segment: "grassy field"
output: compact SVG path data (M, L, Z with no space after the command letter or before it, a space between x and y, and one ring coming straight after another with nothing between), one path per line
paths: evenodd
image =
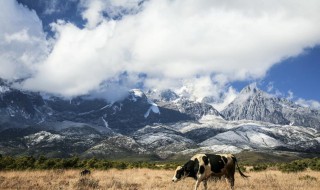
M106 171L93 170L91 175L86 177L81 177L78 170L72 170L22 171L12 171L0 172L0 189L28 189L32 190L43 189L51 190L64 189L91 189L130 190L184 190L193 189L195 181L190 178L185 179L176 183L171 182L174 171L168 170L133 169L121 170L113 169ZM271 170L260 172L245 172L252 177L243 180L237 172L236 175L235 189L240 190L318 190L320 186L320 172L311 171L307 171L296 173L283 173L279 171ZM208 182L208 190L223 190L228 189L228 184L223 180L222 180L217 182L213 181ZM202 184L200 189L203 189Z

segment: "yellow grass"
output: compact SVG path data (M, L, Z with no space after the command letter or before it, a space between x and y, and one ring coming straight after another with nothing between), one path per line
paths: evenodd
M185 179L176 183L172 183L171 181L174 171L166 170L135 169L121 170L116 170L103 171L92 171L91 175L87 177L81 177L78 170L70 170L64 171L60 170L52 171L20 171L0 172L0 189L28 189L32 190L43 189L51 190L66 189L97 189L120 190L186 190L193 189L195 181L190 178ZM284 174L279 171L269 170L270 171L258 172L247 172L245 173L251 176L248 180L243 178L237 173L236 174L235 189L240 190L320 190L320 172L308 171L297 173ZM208 182L208 190L222 190L229 189L228 184L223 180L217 182L211 181ZM203 189L202 184L200 189Z

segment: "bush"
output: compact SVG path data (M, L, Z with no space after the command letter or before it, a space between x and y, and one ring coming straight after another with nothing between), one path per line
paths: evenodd
M121 170L126 169L128 168L128 164L124 162L115 162L114 164L114 168Z
M320 171L320 158L314 158L313 160L312 158L309 165L310 169L317 171Z
M292 162L287 164L284 164L280 165L279 170L283 172L289 173L290 172L300 172L305 170L306 168L307 170L308 165L306 163L297 161Z
M268 165L266 164L261 164L257 165L254 165L252 169L249 170L251 171L263 171L267 169L268 167Z
M246 168L244 165L239 165L239 167L242 172L246 172L247 169ZM237 169L236 171L238 171Z
M99 187L99 180L91 179L92 178L88 178L84 177L86 178L80 178L76 184L75 185L76 188L79 189L98 189Z
M35 160L36 162L35 158L31 157L18 157L20 158L16 158L15 161L15 168L18 170L32 169L34 168Z
M317 181L317 178L309 175L304 175L306 176L299 177L299 180L303 180L312 181Z

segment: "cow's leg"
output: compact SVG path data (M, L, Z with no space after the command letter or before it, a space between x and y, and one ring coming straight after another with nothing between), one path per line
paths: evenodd
M196 182L194 190L197 190L201 182L201 180L199 178Z
M204 188L206 190L207 190L207 182L206 178L203 182Z
M201 182L204 181L205 181L204 175L202 174L198 174L197 176L197 180L195 186L195 190L197 190L200 185Z
M226 178L230 184L230 186L231 190L235 189L234 188L234 180L235 182L234 176L227 176L227 178Z

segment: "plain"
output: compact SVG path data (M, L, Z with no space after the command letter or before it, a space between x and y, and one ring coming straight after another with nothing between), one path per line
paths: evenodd
M176 183L171 182L174 171L170 170L135 169L127 169L123 170L111 169L109 170L92 170L91 175L85 176L80 176L80 170L59 170L25 171L4 171L0 172L0 189L28 189L36 190L45 189L49 190L64 189L68 190L75 189L127 190L192 190L195 182L192 178L187 178ZM285 173L275 170L269 169L261 172L245 172L251 177L248 179L243 179L237 172L236 175L235 189L240 190L319 190L320 172L308 170L302 172L292 173ZM208 181L208 190L225 190L229 187L225 180L215 181Z

